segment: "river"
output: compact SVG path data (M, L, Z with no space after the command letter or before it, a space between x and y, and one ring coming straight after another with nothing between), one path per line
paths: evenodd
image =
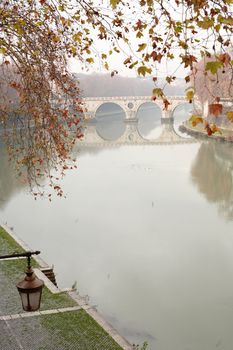
M25 187L16 180L12 169L8 164L4 148L0 148L0 220L13 228L14 232L34 249L42 250L41 257L50 264L54 264L59 286L70 287L76 281L79 294L89 296L89 300L120 333L133 343L149 342L149 350L210 350L217 349L232 350L233 340L233 188L233 146L212 141L195 141L184 135L184 142L174 142L172 136L164 143L140 143L133 132L128 142L118 143L125 131L126 126L120 117L115 121L116 112L105 110L113 119L104 120L102 110L95 122L86 129L86 135L96 135L95 143L82 142L76 146L77 169L69 172L61 183L67 198L53 198L51 203L44 199L34 200ZM159 117L153 118L148 110L143 112L137 126L143 138L152 140L161 135L163 126ZM178 133L178 126L187 116L187 108L176 111L174 128Z

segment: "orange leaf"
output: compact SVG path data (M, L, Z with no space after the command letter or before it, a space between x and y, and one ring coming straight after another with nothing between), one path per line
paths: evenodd
M168 110L168 107L171 103L165 98L164 100L163 98L164 110Z
M219 61L220 61L226 66L228 66L229 65L231 61L231 56L227 53L223 53L225 54L220 54L218 57Z
M211 136L213 132L212 131L210 126L209 123L206 123L205 128L207 132L208 136Z

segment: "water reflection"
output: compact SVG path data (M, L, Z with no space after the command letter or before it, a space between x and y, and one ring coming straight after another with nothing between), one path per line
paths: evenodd
M193 104L188 103L184 103L177 106L173 112L173 127L176 133L180 136L184 137L189 138L190 136L186 134L180 132L179 129L180 125L189 118L191 113L193 109Z
M160 107L155 104L151 102L146 102L140 106L136 114L136 118L138 119L138 131L141 136L146 139L150 140L158 138L161 135L162 131L161 121L162 113Z
M97 121L96 126L96 130L99 136L105 140L112 141L118 139L124 133L125 129L125 113L123 109L117 104L113 103L104 103L97 109L95 117L95 121Z
M225 215L229 219L233 220L233 152L231 144L220 144L213 141L206 143L202 143L194 163L191 170L192 181L209 202L217 204L220 213Z

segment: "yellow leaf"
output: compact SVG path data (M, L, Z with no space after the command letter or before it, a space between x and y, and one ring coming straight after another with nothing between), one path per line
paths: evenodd
M140 66L137 71L138 72L138 76L139 75L145 76L146 74L150 74L152 73L152 69L148 67L144 66Z
M125 60L123 63L125 65L130 63L131 62L131 58L129 57L126 59Z
M204 16L203 21L197 21L197 25L201 28L206 29L208 29L214 26L214 20L213 18L205 17Z
M120 0L110 0L110 3L113 8L117 8L115 7L119 4Z
M94 63L94 59L92 58L87 58L86 61L87 62L91 64L92 63Z
M107 62L105 62L104 66L106 70L109 70L109 66Z
M192 115L189 120L189 122L193 125L191 126L195 126L200 123L203 123L203 118L201 116L197 115Z
M60 41L60 37L56 35L55 34L52 38L52 40L55 44L56 43Z
M141 44L140 45L139 43L137 52L141 52L142 51L146 48L147 44L145 43Z
M141 38L143 35L144 34L140 31L138 31L136 35L137 38Z
M80 43L81 41L82 33L80 32L78 32L74 34L72 38L73 38L73 40Z
M229 121L233 122L233 111L228 111L226 114L227 117Z
M161 88L154 88L152 92L154 96L159 97L163 97L164 95L164 94Z
M6 48L2 47L1 49L0 47L0 54L1 54L5 55L7 52Z
M191 103L193 99L194 95L194 90L192 89L190 89L186 91L186 100L187 100Z

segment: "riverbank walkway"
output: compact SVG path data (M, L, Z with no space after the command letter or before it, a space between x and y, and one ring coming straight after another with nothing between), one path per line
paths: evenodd
M225 119L221 118L212 117L206 120L211 124L209 125L217 125L219 131L216 132L209 135L208 134L204 123L200 123L194 126L193 126L191 121L189 120L185 121L180 127L180 131L186 133L191 136L198 139L198 138L203 139L208 139L212 140L232 143L233 141L233 124L232 122L228 122L226 123Z
M26 265L25 259L19 258L0 260L0 350L124 350L132 350L131 345L123 338L100 316L96 310L89 305L74 291L66 291L62 292L53 285L44 274L43 279L45 283L43 291L40 311L34 312L23 312L19 295L15 286L18 281L24 277L24 272ZM14 252L20 252L24 251L23 247L12 237L12 235L0 226L0 255L10 254ZM32 259L32 264L35 271L40 279L43 274L40 270L40 264L34 259Z

